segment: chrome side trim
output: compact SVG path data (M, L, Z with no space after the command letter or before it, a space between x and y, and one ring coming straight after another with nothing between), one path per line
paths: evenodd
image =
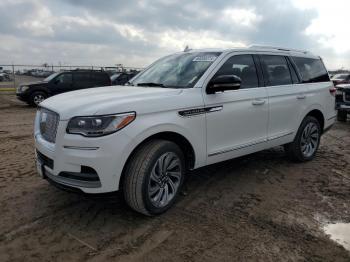
M71 146L62 146L66 149L70 149L81 150L96 150L100 148L98 147L87 147Z
M206 107L200 108L195 108L179 111L178 114L182 117L188 117L200 115L204 114L209 113L220 111L223 109L223 105L219 105L221 106Z
M277 139L290 135L291 135L295 132L286 132L288 133L284 133L272 136L267 139L269 141Z
M262 143L267 142L267 139L262 139L264 140L260 140L244 144L239 145L235 147L228 149L215 152L209 154L208 156L210 157L218 155L241 149L255 145Z
M223 150L208 154L208 157L216 156L217 155L226 153L241 149L259 144L273 140L278 139L292 134L295 132L287 132L289 133L282 134L265 139L259 140L252 142L244 144L239 145L235 147L225 150Z
M327 119L327 121L335 119L337 116L338 115L335 115Z
M223 107L222 104L221 106L217 106L208 108L206 108L206 113L208 113L220 111L224 108Z

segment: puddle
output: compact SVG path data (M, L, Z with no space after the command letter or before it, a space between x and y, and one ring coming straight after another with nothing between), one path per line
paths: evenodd
M330 238L335 241L341 245L346 249L350 251L350 223L336 223L334 224L328 224L323 227L323 231L324 230L326 234L330 235Z

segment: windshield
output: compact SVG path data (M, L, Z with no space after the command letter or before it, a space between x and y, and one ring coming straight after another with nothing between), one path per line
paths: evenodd
M154 86L176 88L192 88L208 68L216 59L221 53L217 52L190 52L186 53L177 54L165 57L157 61L146 70L140 73L130 84L144 86Z
M120 73L118 74L114 74L110 77L112 81L116 80L120 75Z
M59 73L54 73L52 74L43 80L43 81L48 82L57 76Z

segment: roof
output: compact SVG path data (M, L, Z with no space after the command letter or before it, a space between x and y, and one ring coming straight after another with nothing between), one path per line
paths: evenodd
M228 53L238 51L244 52L251 51L251 52L266 53L287 54L289 55L306 57L319 58L319 57L306 50L295 49L284 47L265 46L263 45L250 45L252 46L245 47L241 47L225 48L227 49L221 48L217 48L195 49L190 49L184 52L217 52Z

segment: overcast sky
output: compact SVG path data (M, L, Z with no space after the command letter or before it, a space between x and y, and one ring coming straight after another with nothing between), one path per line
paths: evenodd
M0 0L0 64L9 63L24 63L39 64L46 63L73 65L113 65L121 63L127 66L143 67L163 55L182 50L187 44L191 48L244 46L252 44L264 44L311 50L315 53L322 56L328 68L333 69L342 67L350 68L350 29L349 24L350 0L202 0L148 0L144 1L120 0Z

